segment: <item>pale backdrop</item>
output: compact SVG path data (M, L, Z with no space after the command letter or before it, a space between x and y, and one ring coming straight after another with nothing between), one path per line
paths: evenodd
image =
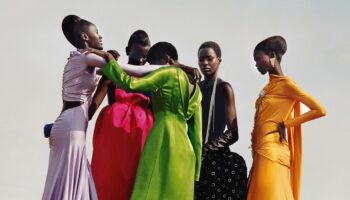
M261 1L209 0L191 1L187 0L109 1L89 1L1 0L0 13L1 32L0 37L1 70L0 77L1 92L0 139L0 199L33 200L41 198L48 164L49 149L47 140L43 138L42 128L45 123L54 121L61 110L61 84L63 68L72 46L65 39L61 30L61 21L66 14L76 14L95 23L103 37L105 49L117 49L122 55L121 61L126 61L125 48L130 34L137 29L144 29L149 33L152 43L160 41L169 41L177 47L180 59L183 63L197 67L196 53L199 46L203 41L212 40L218 42L222 49L221 77L231 83L235 92L239 126L240 140L231 147L246 159L249 169L252 161L250 154L250 134L253 125L254 103L260 90L268 80L268 76L262 77L255 69L252 57L252 52L255 45L264 38L277 34L285 37L288 43L288 50L283 59L282 65L285 73L316 98L327 108L328 113L327 117L303 125L304 137L304 153L302 191L302 199L349 199L350 194L349 185L350 176L349 169L350 160L348 156L350 136L349 98L350 52L350 26L349 1L327 1L315 0L277 1L267 0ZM96 116L90 123L87 135L87 155L91 157L91 139Z

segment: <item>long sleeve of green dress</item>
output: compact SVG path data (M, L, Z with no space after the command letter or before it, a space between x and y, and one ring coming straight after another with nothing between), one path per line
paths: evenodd
M168 74L167 71L168 67L164 67L157 70L141 78L134 77L130 76L125 72L122 69L119 65L115 60L111 60L106 64L102 70L102 73L124 90L132 91L145 92L154 92L162 86L167 79Z
M196 157L195 179L197 181L199 181L201 165L202 149L202 126L201 128L202 120L202 111L201 106L196 106L194 113L190 120L188 122L188 134L194 150Z
M104 67L102 71L104 75L115 83L121 88L128 91L141 92L152 92L152 103L155 122L147 137L139 162L132 193L131 200L193 200L194 196L194 184L199 178L201 163L202 136L201 107L201 100L202 96L198 85L194 90L192 96L190 96L189 87L189 81L187 75L182 69L175 67L163 67L143 77L138 78L127 75L118 64L115 60L110 60Z

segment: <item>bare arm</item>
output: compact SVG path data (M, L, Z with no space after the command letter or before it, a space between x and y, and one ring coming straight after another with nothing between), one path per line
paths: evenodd
M88 53L85 57L85 59L87 66L91 67L104 68L102 67L106 64L106 60L102 57L95 54Z
M231 142L232 142L230 145L237 141L239 137L238 134L238 127L236 110L235 103L235 98L233 90L231 86L231 85L226 83L224 86L224 94L226 109L226 122L228 130L232 132L232 138Z
M223 86L226 111L226 119L227 129L224 133L217 137L209 141L205 144L205 146L204 150L207 151L210 149L213 150L218 150L219 148L223 148L228 147L234 143L238 140L238 128L236 111L235 104L235 100L233 90L230 84L226 83L225 82Z
M104 76L103 76L98 85L95 93L94 94L91 104L89 108L89 120L91 120L94 114L101 104L107 93L108 89L108 87L112 82L109 80Z
M122 64L118 63L121 68L129 75L139 77L144 76L162 67L164 67L168 65L150 65L144 66L140 65ZM103 53L102 51L92 50L92 53L88 53L86 56L86 62L88 66L91 66L101 68L107 63L106 60L108 61L112 59L112 58L117 59L111 52L105 52ZM97 70L97 74L101 74L101 70ZM96 53L98 52L102 52L100 54ZM112 57L107 57L110 56Z

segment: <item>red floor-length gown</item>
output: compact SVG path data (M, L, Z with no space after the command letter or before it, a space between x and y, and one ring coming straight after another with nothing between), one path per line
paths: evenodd
M105 107L100 113L96 122L93 139L93 153L91 165L92 169L92 173L95 183L99 200L129 200L131 194L139 160L146 137L153 124L153 115L147 107L149 103L149 98L139 93L128 93L120 88L116 88L114 93L116 102L111 105Z

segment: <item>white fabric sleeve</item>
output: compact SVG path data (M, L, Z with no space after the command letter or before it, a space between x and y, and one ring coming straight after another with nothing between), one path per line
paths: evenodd
M162 67L168 66L170 65L148 65L150 64L142 65L135 65L118 63L123 70L129 75L131 76L135 76L139 77L144 76ZM93 53L90 53L85 56L87 66L102 68L103 68L106 63L107 63L105 59Z
M126 64L118 63L120 66L128 75L135 76L139 77L144 76L162 67L170 66L168 65L136 65Z

